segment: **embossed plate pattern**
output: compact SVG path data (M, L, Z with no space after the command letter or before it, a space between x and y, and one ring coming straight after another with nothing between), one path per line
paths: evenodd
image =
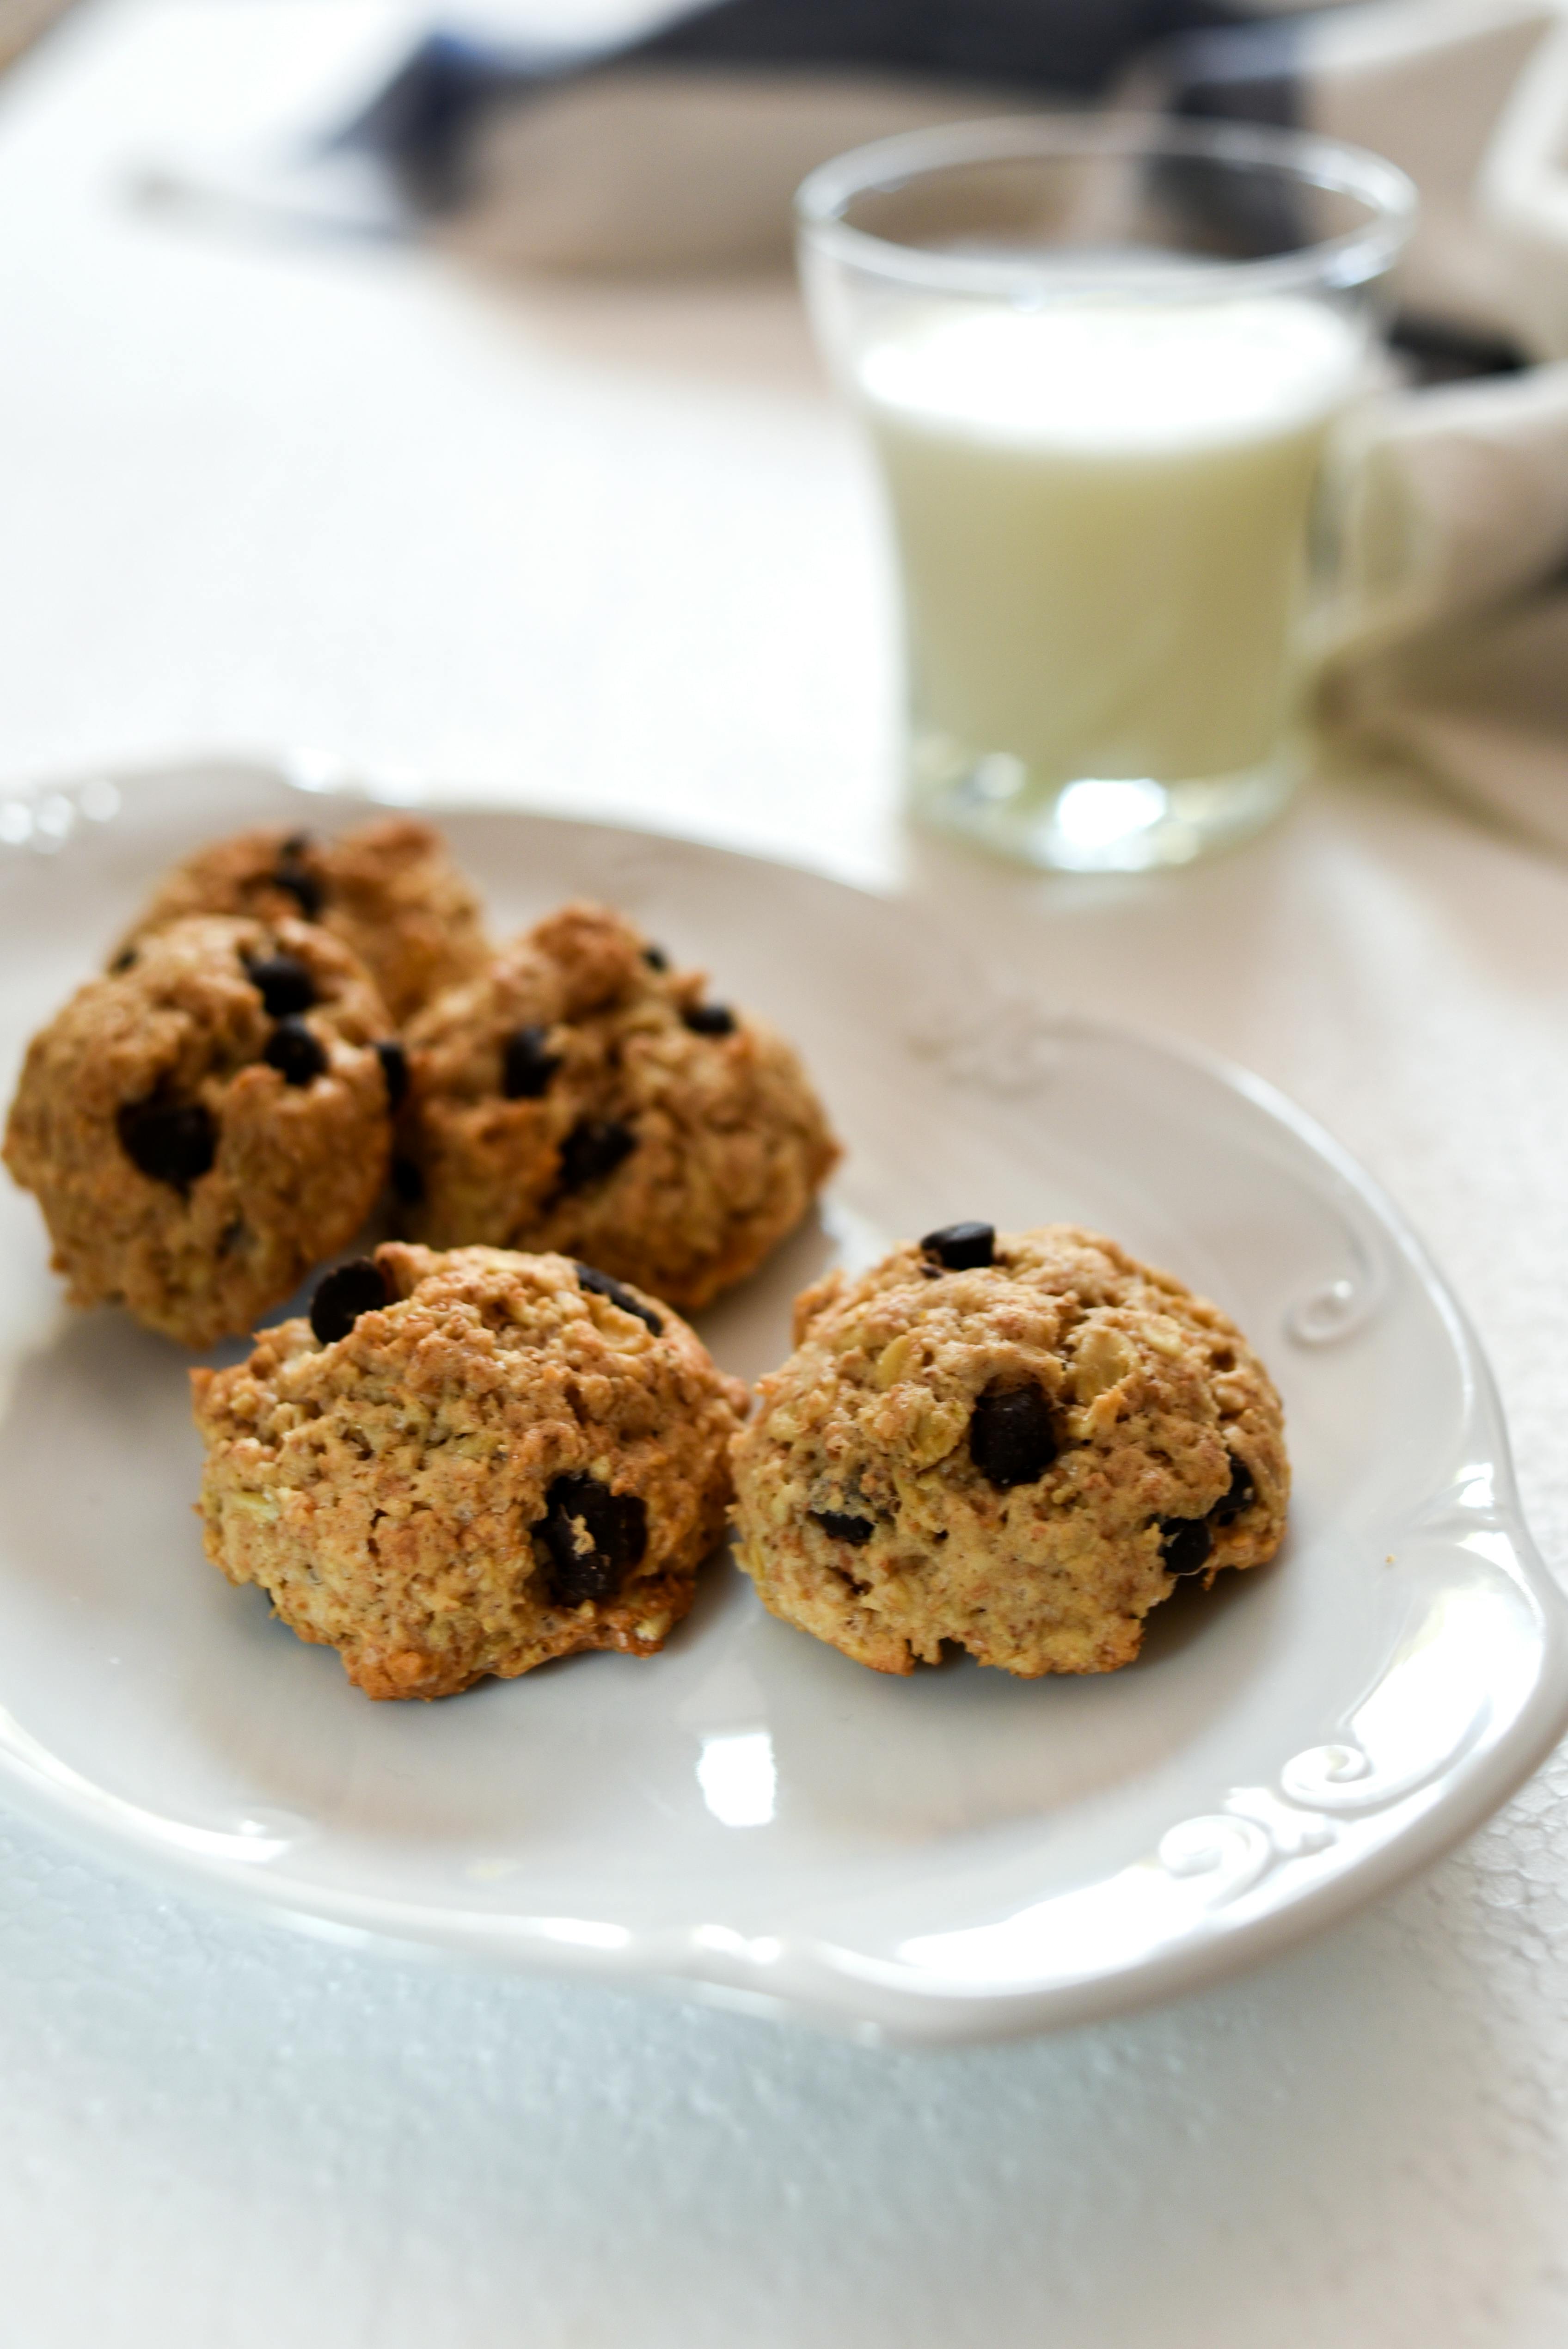
M1333 1144L1264 1085L1176 1049L1021 1001L909 910L805 874L679 843L514 814L445 812L441 819L504 927L577 890L604 895L799 1038L851 1152L823 1216L704 1324L721 1360L752 1376L786 1350L789 1298L827 1262L965 1215L1011 1226L1067 1217L1105 1228L1219 1299L1253 1336L1283 1387L1298 1483L1288 1545L1275 1566L1159 1609L1139 1664L1106 1680L1021 1682L965 1664L887 1682L773 1621L722 1562L662 1658L586 1657L434 1707L370 1706L326 1652L305 1648L204 1564L190 1505L200 1470L180 1354L112 1313L74 1318L60 1304L33 1203L0 1190L0 1793L60 1829L225 1901L325 1930L505 1963L660 1982L872 2035L952 2042L1040 2028L1199 1985L1345 1911L1480 1823L1551 1746L1568 1717L1564 1605L1521 1523L1491 1384L1452 1299L1391 1206ZM193 842L250 820L303 821L299 792L267 771L208 767L0 801L0 1069L8 1091L26 1036L88 970L158 870ZM318 793L313 821L363 810Z

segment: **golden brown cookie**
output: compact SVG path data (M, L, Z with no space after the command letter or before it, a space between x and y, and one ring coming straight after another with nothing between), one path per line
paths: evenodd
M795 1353L759 1385L760 1410L735 1444L738 1558L769 1610L879 1671L905 1673L951 1643L1018 1675L1112 1671L1137 1656L1146 1615L1184 1578L1264 1563L1282 1541L1290 1479L1279 1400L1261 1363L1227 1317L1169 1276L1139 1264L1113 1242L1066 1225L1005 1236L975 1223L902 1247L858 1279L834 1273L797 1300Z
M395 1023L401 1023L433 994L481 968L489 951L480 906L433 827L409 816L383 818L335 838L275 827L245 833L211 844L173 868L121 945L196 913L242 916L271 921L290 917L315 922L350 947L375 978Z
M696 1569L721 1535L729 1486L727 1447L746 1391L720 1375L696 1335L664 1305L561 1257L470 1247L447 1256L397 1242L325 1278L311 1314L263 1334L247 1363L221 1372L193 1371L195 1417L209 1452L201 1498L208 1555L233 1584L258 1583L302 1639L337 1647L349 1678L374 1698L434 1697L459 1692L488 1673L511 1678L554 1657L599 1647L650 1656L692 1604Z
M75 1304L122 1303L146 1325L195 1346L245 1330L289 1295L313 1265L352 1240L381 1192L391 1143L387 1071L376 1047L390 1024L384 1003L357 957L322 928L302 922L199 918L175 925L124 950L117 972L87 983L30 1045L7 1124L4 1157L17 1183L36 1195Z
M482 977L438 999L407 1030L411 1089L399 1130L397 1176L408 1230L433 1246L491 1245L562 1250L694 1310L752 1270L802 1216L840 1154L795 1051L759 1019L705 999L702 974L668 970L664 957L617 914L586 904L566 905L497 954Z

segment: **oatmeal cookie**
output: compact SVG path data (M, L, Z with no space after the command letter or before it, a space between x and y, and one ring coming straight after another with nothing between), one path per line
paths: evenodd
M437 999L407 1030L410 1087L395 1174L412 1234L438 1247L477 1243L562 1250L694 1310L751 1271L803 1216L839 1151L794 1050L758 1019L706 999L701 973L670 971L662 954L614 912L573 903L499 952L481 978Z
M253 1328L318 1261L352 1239L381 1192L390 1151L389 1073L377 1047L390 1023L378 992L356 956L321 928L287 917L273 923L210 917L179 923L127 949L119 970L84 985L29 1047L7 1127L3 1155L15 1180L36 1195L75 1304L122 1303L149 1327L197 1347Z
M900 1247L860 1278L832 1274L797 1300L794 1354L761 1383L759 1413L734 1444L739 1561L771 1611L878 1671L905 1673L951 1643L1020 1676L1115 1670L1137 1656L1146 1616L1184 1578L1264 1563L1283 1538L1289 1479L1280 1403L1264 1369L1227 1317L1171 1277L1139 1264L1113 1242L1066 1225L1006 1236L971 1223Z
M696 1569L721 1536L729 1486L727 1447L746 1391L719 1374L696 1335L662 1304L564 1257L472 1247L445 1255L394 1242L325 1277L310 1315L262 1334L249 1361L232 1370L192 1372L196 1420L208 1453L201 1501L207 1554L233 1584L258 1583L300 1638L336 1647L350 1680L375 1699L457 1693L489 1673L511 1678L554 1657L599 1647L650 1656L692 1604Z
M377 821L332 839L275 828L247 832L202 849L170 872L119 951L146 934L198 913L244 916L272 921L290 916L317 924L347 945L374 977L396 1024L401 1022L435 993L480 969L489 951L480 906L435 830L421 821L401 815Z

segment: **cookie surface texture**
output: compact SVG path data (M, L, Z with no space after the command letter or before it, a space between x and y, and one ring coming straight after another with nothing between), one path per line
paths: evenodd
M1147 1614L1183 1578L1264 1563L1283 1538L1289 1477L1280 1403L1267 1374L1238 1330L1218 1309L1095 1234L1059 1225L995 1238L992 1263L949 1271L930 1247L903 1246L861 1278L832 1274L797 1301L795 1353L760 1384L758 1414L735 1443L737 1555L770 1611L878 1671L904 1673L952 1644L1020 1676L1109 1671L1137 1656Z
M397 1145L414 1169L406 1228L429 1245L557 1248L694 1310L751 1271L799 1220L840 1154L796 1052L759 1019L705 999L701 974L673 971L631 925L605 908L574 903L500 951L482 978L439 999L407 1031L411 1084Z
M170 872L121 946L197 913L308 920L343 941L360 957L374 977L394 1021L399 1023L437 992L481 968L489 951L480 904L433 827L412 817L393 817L369 823L335 838L276 827L237 834L200 851Z
M207 1554L233 1584L257 1583L302 1639L336 1647L351 1681L376 1699L456 1693L489 1673L511 1678L552 1658L595 1648L651 1656L692 1603L696 1570L720 1537L730 1487L727 1451L746 1390L719 1373L696 1335L660 1302L586 1284L568 1258L476 1248L443 1255L394 1242L376 1251L386 1299L356 1312L345 1334L323 1342L303 1318L262 1334L248 1362L225 1371L192 1371L195 1417L208 1451L201 1502Z
M196 1347L253 1329L320 1258L346 1246L373 1207L386 1176L391 1133L386 1075L374 1046L389 1016L366 971L346 947L317 926L284 917L273 924L216 917L186 921L143 940L119 972L87 983L30 1045L7 1126L4 1157L15 1178L36 1195L75 1304L121 1303L148 1326Z

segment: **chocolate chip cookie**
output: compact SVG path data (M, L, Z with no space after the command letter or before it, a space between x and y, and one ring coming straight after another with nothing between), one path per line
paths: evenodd
M196 913L242 916L271 921L290 917L317 924L348 946L370 970L397 1024L438 991L481 968L489 951L480 906L433 827L408 816L379 820L333 839L306 831L253 830L212 844L183 862L169 874L121 946Z
M434 1246L490 1245L562 1250L693 1310L751 1271L803 1216L839 1151L796 1053L762 1021L707 996L701 974L671 970L663 953L613 911L573 903L497 954L482 977L441 997L411 1024L406 1035L410 1080L395 1175L409 1232Z
M832 1274L797 1300L794 1354L760 1385L758 1416L734 1444L739 1561L771 1611L878 1671L905 1673L951 1644L1018 1675L1111 1671L1137 1656L1147 1615L1181 1579L1266 1562L1282 1541L1290 1479L1279 1400L1260 1361L1227 1317L1170 1277L1138 1263L1113 1242L1066 1225L1006 1236L968 1222L902 1247L858 1279Z
M36 1196L75 1304L122 1303L147 1326L197 1347L253 1328L323 1257L343 1247L360 1227L384 1185L392 1133L387 1073L377 1049L390 1018L367 972L345 945L318 926L287 916L273 922L209 917L173 924L125 950L116 972L87 983L30 1045L7 1126L3 1155L15 1180Z
M337 1648L350 1680L374 1698L438 1697L587 1648L651 1656L691 1605L697 1568L721 1535L729 1488L727 1450L746 1390L720 1375L696 1335L660 1302L562 1257L471 1247L446 1255L395 1242L325 1277L310 1315L262 1334L248 1362L219 1372L193 1371L195 1417L208 1451L201 1503L208 1555L233 1584L257 1583L299 1637Z

